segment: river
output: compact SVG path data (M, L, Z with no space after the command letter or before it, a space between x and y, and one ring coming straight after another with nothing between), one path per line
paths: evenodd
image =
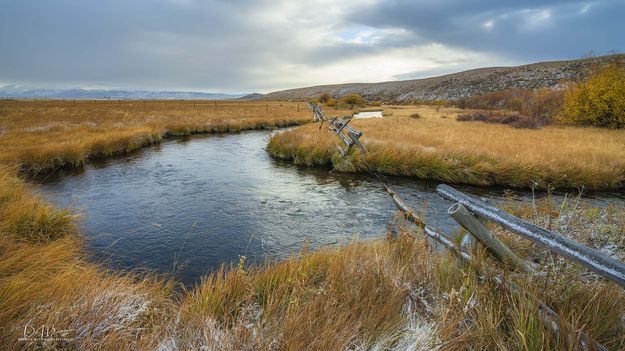
M92 259L115 269L126 270L145 270L173 274L186 285L194 284L202 276L217 269L221 264L236 263L245 255L247 263L257 263L273 259L279 259L302 250L307 244L310 248L384 236L396 208L381 184L371 177L359 175L330 173L328 169L303 168L272 159L264 149L271 132L256 131L227 135L197 136L167 141L122 157L91 163L80 169L55 173L37 181L37 187L46 199L60 206L70 208L81 215L80 227L87 239L85 245ZM450 204L435 193L437 183L403 178L388 178L393 187L415 210L427 204L426 218L428 223L446 233L458 229L444 213ZM505 189L457 186L458 190L497 201L503 194ZM605 206L610 202L625 203L624 196L616 194L599 194L589 197L596 206ZM516 192L521 199L531 200L531 192Z

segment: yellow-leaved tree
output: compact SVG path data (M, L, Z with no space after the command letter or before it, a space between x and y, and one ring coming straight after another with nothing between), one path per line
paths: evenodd
M609 128L625 128L625 69L622 62L617 62L606 67L599 69L582 82L573 85L566 93L563 110L563 114L566 121L579 125L606 127Z

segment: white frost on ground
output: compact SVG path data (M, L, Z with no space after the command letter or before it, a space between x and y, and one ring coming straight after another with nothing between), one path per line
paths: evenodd
M392 335L382 339L370 348L371 351L376 351L389 350L389 345L392 350L403 351L415 351L438 350L438 346L439 342L437 336L437 331L435 323L424 321L418 314L414 314L409 317L405 326L402 330L398 331L396 335Z

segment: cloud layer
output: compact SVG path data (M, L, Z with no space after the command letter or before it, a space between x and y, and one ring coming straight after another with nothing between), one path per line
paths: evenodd
M221 1L177 0L90 1L86 0L22 0L3 2L0 13L0 82L42 87L96 87L150 89L175 89L232 92L266 91L308 85L359 81L365 82L423 77L483 66L516 64L550 59L577 58L591 51L602 54L612 50L623 51L625 28L625 1L463 1L441 0L351 1L225 0Z

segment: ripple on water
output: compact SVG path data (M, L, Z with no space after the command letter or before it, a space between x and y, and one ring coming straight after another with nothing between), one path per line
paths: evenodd
M268 132L247 132L235 135L198 137L170 141L123 157L88 165L82 170L50 176L40 186L41 192L51 201L63 206L77 208L82 214L83 233L90 239L86 244L94 259L105 261L114 268L127 269L146 268L163 272L174 272L185 284L191 284L201 276L225 263L238 261L240 255L245 255L249 262L280 258L300 250L306 241L313 247L345 242L355 237L364 239L382 236L396 208L379 183L366 177L351 175L329 174L327 170L304 169L272 160L265 150ZM436 183L398 178L391 178L394 187L414 209L427 202L427 221L447 232L456 228L444 214L450 203L435 194ZM501 190L457 187L473 195L496 197L502 194ZM600 206L623 197L598 196L596 200ZM521 193L522 198L531 199L531 193Z

